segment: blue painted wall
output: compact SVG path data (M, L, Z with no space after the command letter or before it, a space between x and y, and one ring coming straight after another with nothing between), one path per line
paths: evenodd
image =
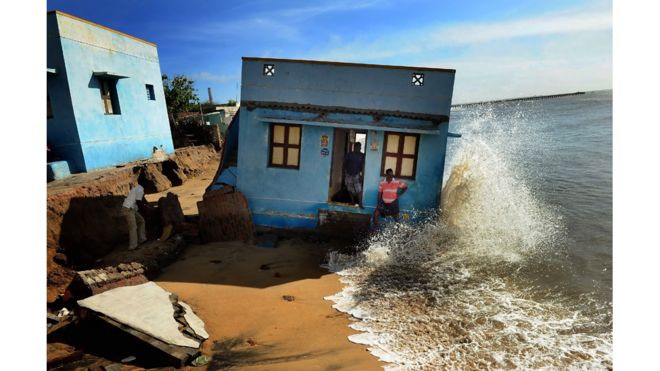
M52 150L60 157L67 160L71 171L84 171L85 165L73 109L63 54L59 37L58 25L55 18L49 14L47 20L47 67L56 70L55 74L47 73L47 93L50 98L53 116L47 120L47 141Z
M426 68L407 68L359 67L350 65L283 61L275 59L258 59L244 58L242 68L241 101L279 102L393 111L411 112L449 116L451 105L455 72L451 70L444 71ZM424 86L412 85L412 73L424 73ZM263 64L274 64L276 73L272 76L263 76Z
M142 41L60 14L48 13L48 24L56 24L57 34L49 34L49 50L59 48L64 62L62 72L49 80L49 91L56 116L54 99L69 96L75 122L72 125L70 115L49 123L49 141L51 141L51 131L55 134L57 125L77 127L77 137L60 138L59 142L79 143L84 163L75 162L74 171L86 171L151 157L153 147L163 147L167 153L174 153L161 78L161 74L156 47ZM110 72L128 77L117 80L116 90L121 114L106 116L101 98L99 80L92 74L96 71ZM146 83L154 86L155 100L147 100ZM68 93L50 83L64 79L69 89ZM54 128L50 130L51 123Z
M310 119L315 113L278 109L255 108L249 111L242 102L239 118L237 187L248 199L255 224L278 227L316 227L319 209L339 210L371 214L376 207L384 138L384 129L368 131L365 155L364 210L328 203L334 137L334 128L308 124L302 126L300 165L299 169L268 167L269 155L269 125L267 117L283 116L296 120ZM426 90L410 91L410 70L351 66L274 61L277 76L282 75L279 80L264 76L262 72L264 60L244 60L243 73L242 101L260 101L310 104L333 107L338 106L366 109L377 109L441 115L449 115L453 85L453 73L432 71L425 78L425 86ZM436 208L439 202L446 151L448 123L442 123L435 134L421 134L415 180L404 179L410 188L400 199L400 207L404 213L416 209ZM406 127L425 122L388 116L382 120L392 126ZM334 114L338 119L368 123L374 119L369 115L347 114ZM321 135L328 135L330 155L321 156ZM377 150L372 151L369 146L375 140L378 144ZM397 91L394 83L402 85Z
M363 202L365 209L341 207L337 208L328 203L330 176L332 156L322 156L320 140L322 135L328 135L330 139L328 148L332 150L334 139L334 128L306 125L302 125L300 168L296 170L272 167L268 167L269 135L269 124L258 120L258 116L268 114L261 109L251 111L241 108L240 116L241 128L239 136L238 175L237 188L247 196L255 224L279 227L303 227L312 228L316 226L318 209L338 209L361 213L372 213L377 204L377 191L379 182L383 179L380 175L384 136L384 131L369 130L367 134L367 150L365 154L365 175L363 189ZM415 180L403 179L409 186L408 191L399 199L401 211L409 212L415 209L437 208L439 200L443 174L448 124L442 124L439 135L420 135L419 153ZM374 140L379 143L377 152L369 150L369 144ZM301 114L298 112L289 112L293 116Z
M333 129L310 126L302 126L300 169L289 169L268 167L269 145L269 124L257 121L259 110L248 111L241 106L239 122L241 122L238 145L238 166L239 172L237 187L248 199L255 224L262 225L315 227L318 208L327 205L331 160L331 156L321 157L320 152L320 136L325 134L332 138Z

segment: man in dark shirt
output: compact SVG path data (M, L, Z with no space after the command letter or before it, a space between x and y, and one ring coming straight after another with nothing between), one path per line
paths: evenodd
M344 163L345 183L351 199L351 203L354 204L356 199L360 208L363 208L362 201L362 175L364 164L365 155L361 151L361 143L355 142L353 147L353 151L348 153L345 157Z

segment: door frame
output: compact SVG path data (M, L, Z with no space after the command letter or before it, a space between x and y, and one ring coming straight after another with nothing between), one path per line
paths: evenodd
M331 157L331 163L329 177L328 200L328 204L334 204L352 207L357 207L348 203L332 201L332 196L330 193L332 187L333 179L332 175L336 165L334 157L335 145L335 141L337 137L337 133L344 132L346 136L346 140L344 150L344 158L348 152L348 143L351 143L349 136L351 130L353 130L355 134L365 134L365 142L362 149L365 156L365 168L366 166L366 161L368 138L369 134L367 129L352 129L335 127L333 131L333 142ZM344 187L344 172L342 167L341 178L341 185L340 190ZM364 198L364 174L366 169L363 169L362 186L362 195ZM343 167L343 162L339 165Z

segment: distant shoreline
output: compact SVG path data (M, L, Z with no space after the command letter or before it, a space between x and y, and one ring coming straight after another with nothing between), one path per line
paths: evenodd
M450 106L453 108L458 107L462 107L478 105L507 102L524 101L535 100L556 98L568 96L582 95L586 92L579 91L577 92L558 94L546 95L525 97L494 100L478 102L457 104Z

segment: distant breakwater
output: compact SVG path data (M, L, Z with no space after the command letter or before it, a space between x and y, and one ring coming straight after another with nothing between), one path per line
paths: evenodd
M546 99L557 98L561 97L581 95L585 94L585 92L572 92L574 93L569 93L549 95L537 96L525 97L496 100L469 103L457 104L451 106L454 107L465 107L479 105L498 103L506 102L525 101Z

